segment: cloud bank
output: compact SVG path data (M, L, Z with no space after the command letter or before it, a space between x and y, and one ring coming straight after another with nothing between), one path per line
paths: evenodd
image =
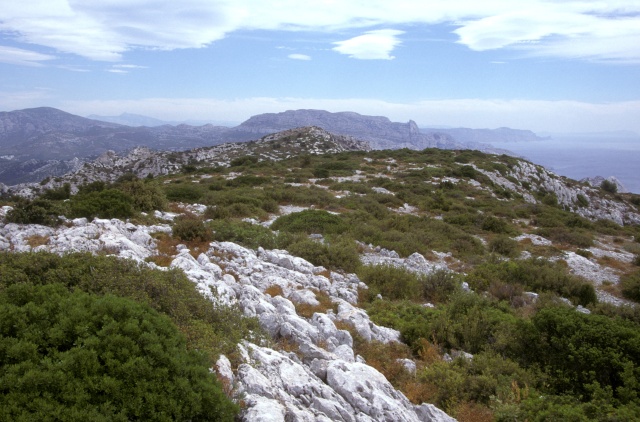
M405 26L407 30L416 25L450 24L460 43L473 50L509 49L520 50L529 55L629 63L640 63L640 0L615 0L604 2L577 0L484 0L400 0L392 2L385 0L266 0L104 0L100 1L68 0L23 0L3 5L0 34L21 42L34 44L100 61L118 61L128 51L137 49L168 50L187 48L203 48L237 30L331 31L346 30L360 30L365 34L336 43L335 51L356 58L391 58L390 52L398 45L397 37L378 28ZM12 59L14 64L33 64L46 59L33 56L25 59Z

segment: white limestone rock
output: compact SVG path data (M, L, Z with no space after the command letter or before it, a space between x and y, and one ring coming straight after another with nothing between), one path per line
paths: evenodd
M412 405L406 397L392 387L383 375L370 366L356 362L346 362L337 360L329 363L327 370L327 384L344 397L351 406L375 420L420 421Z
M400 336L400 332L390 328L378 326L371 321L366 311L356 307L345 301L340 300L336 317L337 320L345 322L352 326L364 340L369 341L376 340L384 343L395 342L399 342Z

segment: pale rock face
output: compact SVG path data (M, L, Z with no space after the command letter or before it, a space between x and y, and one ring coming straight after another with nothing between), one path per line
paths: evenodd
M419 421L413 406L406 397L393 388L383 375L368 365L356 362L347 362L336 360L329 363L327 370L327 384L342 396L357 410L376 420L388 420Z
M436 262L429 261L422 255L418 253L414 253L406 258L400 258L397 252L384 249L377 250L373 248L369 247L369 251L361 255L361 260L363 264L370 265L389 265L400 268L403 268L419 274L430 274L439 271L448 271L448 266L444 259L448 257L450 258L450 254L443 254L439 255L433 254L439 257Z
M516 237L513 239L520 242L526 239L529 239L533 245L540 246L547 246L552 245L551 241L541 236L533 234L523 234L521 235Z
M55 253L78 252L89 252L94 253L101 252L141 262L155 252L155 242L150 233L170 230L169 226L136 226L117 220L95 219L91 222L87 222L86 219L76 219L71 222L71 227L63 226L55 228L37 225L26 225L8 224L0 228L0 246L5 245L2 249L7 249L11 247L16 251L47 250ZM36 236L46 239L46 244L33 248L29 245L29 240Z
M352 305L346 301L338 300L338 312L335 318L339 321L345 322L351 325L364 340L369 341L375 340L386 343L399 341L400 335L399 331L390 328L378 326L371 322L365 311Z

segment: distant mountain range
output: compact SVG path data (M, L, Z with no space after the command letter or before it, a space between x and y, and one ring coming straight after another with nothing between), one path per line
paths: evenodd
M379 116L367 116L352 112L333 113L321 110L298 110L257 115L234 127L208 125L196 126L182 124L175 126L168 125L150 126L160 121L143 116L124 114L125 118L144 125L135 127L77 116L54 108L42 107L8 112L0 112L0 182L7 184L37 181L49 176L59 176L75 169L85 161L94 158L107 151L123 152L141 146L157 150L177 151L232 142L241 142L258 139L269 134L299 127L317 126L337 135L349 136L367 142L375 149L395 149L400 148L423 149L429 147L448 149L477 149L484 152L509 153L486 143L494 132L496 141L502 141L512 131L514 138L523 139L521 132L527 132L528 139L536 136L528 131L513 131L508 129L499 129L495 132L480 131L476 133L474 129L419 129L414 120L406 123L391 122L388 118Z

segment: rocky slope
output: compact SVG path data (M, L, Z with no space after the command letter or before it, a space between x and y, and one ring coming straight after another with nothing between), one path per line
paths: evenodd
M132 173L140 178L177 173L187 166L200 167L228 167L233 159L245 156L254 156L258 161L284 159L302 154L321 154L345 151L367 151L371 149L369 143L349 136L335 135L317 127L308 127L282 131L268 135L257 141L241 143L232 143L180 152L159 152L144 148L137 148L124 155L119 155L112 151L108 151L92 162L76 163L76 170L63 176L37 184L33 183L21 184L8 187L0 184L0 193L31 197L46 189L54 189L68 182L74 192L77 186L99 180L111 182L128 173ZM611 195L605 195L599 187L588 183L581 183L558 175L528 161L513 158L513 165L489 170L473 166L475 170L486 175L496 185L515 194L520 195L529 203L539 203L535 193L544 192L554 195L560 205L569 210L594 221L602 219L610 220L622 225L640 223L640 215L635 206ZM489 187L478 185L479 190Z
M44 183L30 183L20 184L9 187L0 184L0 193L13 194L30 197L45 189L55 188L69 182L74 192L76 186L98 180L113 182L124 174L131 173L141 178L178 173L186 165L194 165L211 167L228 166L233 159L250 155L261 161L285 159L298 154L320 154L359 150L366 151L372 149L367 142L348 136L335 135L317 127L306 127L281 132L266 136L257 141L242 143L229 143L206 148L199 148L182 152L156 151L143 147L136 148L121 156L114 151L107 151L91 162L74 161L75 170L60 177L47 179Z
M352 334L335 326L339 323L351 325L363 339L385 342L399 341L399 332L372 323L365 312L356 306L358 288L366 288L355 275L330 272L280 250L250 250L230 242L212 242L207 251L194 258L185 246L180 246L169 267L181 269L203 294L216 303L237 304L247 316L255 316L274 339L285 340L294 347L292 352L279 351L268 347L249 343L239 344L242 360L234 369L226 356L219 359L217 372L244 402L242 421L372 421L388 420L449 422L455 420L430 404L414 405L401 393L393 388L383 375L354 354ZM156 243L150 234L160 232L172 232L169 224L143 226L116 220L96 219L90 222L85 219L76 219L59 228L30 225L7 224L0 228L0 250L25 251L47 250L61 254L74 251L112 254L147 265L145 259L157 253ZM296 309L298 305L319 306L319 295L326 295L338 310L320 309L308 318L299 315ZM0 219L9 211L11 207L2 207L0 211ZM171 219L175 215L158 213L159 217ZM34 239L40 239L40 246L34 246Z

